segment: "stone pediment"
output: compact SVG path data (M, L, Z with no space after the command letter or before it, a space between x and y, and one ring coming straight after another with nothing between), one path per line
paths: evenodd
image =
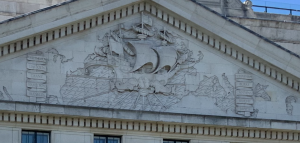
M8 27L2 31L1 40L2 51L0 59L0 67L2 75L0 79L0 99L7 100L93 107L192 114L286 120L298 121L300 116L295 109L299 108L299 67L296 63L299 58L279 48L258 36L230 22L210 11L189 1L182 4L182 1L131 1L118 1L85 6L90 7L89 11L83 8L78 11L72 11L81 1L68 4L72 14L62 21L56 20L49 24L41 22L34 27L21 27L11 31L9 26L16 26L22 19L1 24L1 28ZM42 14L37 12L36 18L41 18ZM63 11L63 6L56 9ZM101 6L101 10L96 8Z

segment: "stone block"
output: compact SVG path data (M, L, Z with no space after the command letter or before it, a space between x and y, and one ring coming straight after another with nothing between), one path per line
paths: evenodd
M263 120L249 119L249 123L250 123L249 127L254 128L270 128L271 126L271 121L269 120Z
M14 102L9 102L1 101L0 104L0 110L16 111L14 110L16 110L16 106Z
M142 120L159 121L160 119L160 115L156 113L150 112L137 112L138 116L137 114L137 119Z
M126 143L128 142L133 143L141 143L139 142L148 143L161 143L162 141L162 139L160 138L155 137L151 137L135 136L131 136L125 135L127 136L123 136L123 141Z
M92 142L93 134L89 133L75 132L69 132L57 131L53 131L51 136L51 140L55 142L56 143L70 143L68 142L77 143L88 143Z
M232 118L228 118L228 125L231 126L245 127L249 127L249 119L244 119Z
M39 9L40 8L39 4L22 3L16 3L16 12L19 13L26 13L34 11Z
M40 112L40 106L39 104L27 103L16 103L16 111L31 112Z
M1 12L10 13L16 14L17 10L16 12L16 2L12 1L0 1L0 10Z
M41 104L40 109L41 107L40 111L41 109L41 113L45 113L56 114L65 114L64 109L65 111L65 108L61 106L54 106L56 105L52 106L52 105Z
M163 113L161 114L160 115L160 120L158 121L169 122L181 122L182 121L181 117L182 118L180 114L169 114Z
M199 124L204 124L205 122L205 117L204 116L196 115L182 115L182 121L180 121L184 123Z
M93 117L97 117L112 118L113 117L113 113L114 111L110 109L98 109L92 108L94 109L90 109L90 116Z
M287 122L275 121L271 121L271 128L276 129L281 129L292 130L296 130L297 128L297 124L294 122Z
M71 107L65 107L64 109L64 113L67 115L83 116L89 116L90 114L90 112L88 108Z
M0 132L1 142L10 143L17 143L21 142L21 129L19 128L2 127L1 127L0 130Z
M220 117L206 116L205 117L205 124L214 125L228 125L227 118Z

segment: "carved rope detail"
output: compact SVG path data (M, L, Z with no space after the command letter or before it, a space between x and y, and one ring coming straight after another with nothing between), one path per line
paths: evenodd
M168 133L197 135L214 136L224 137L241 138L268 139L266 140L279 140L300 141L300 133L291 131L270 130L254 128L223 127L213 126L203 126L195 124L186 124L178 123L180 124L163 122L162 123L154 122L146 122L127 120L118 120L108 119L92 118L64 116L33 114L11 113L1 113L0 122L22 123L31 124L52 125L72 127L93 128L111 129L122 130L128 130L149 132Z
M287 86L299 92L300 90L300 83L298 78L290 74L287 75L282 73L278 68L271 67L265 63L261 62L263 60L256 60L260 57L252 57L247 54L237 50L233 47L232 47L224 41L220 41L219 38L215 38L179 20L181 18L174 17L170 15L162 10L157 8L149 3L143 2L132 5L103 14L87 19L82 20L54 30L51 30L41 34L34 35L28 38L23 39L7 45L0 47L0 57L22 50L42 44L46 43L51 41L62 37L71 35L103 24L125 17L144 11L146 11L150 13L157 18L161 19L169 24L182 30L191 36L219 51L237 60L242 62L247 65L265 74Z

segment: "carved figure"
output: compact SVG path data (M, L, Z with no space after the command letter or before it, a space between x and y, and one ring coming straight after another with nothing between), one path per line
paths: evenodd
M297 102L297 98L294 96L288 96L285 101L286 105L286 110L288 114L288 115L292 115L293 113L293 107L292 103L294 102L295 104Z
M269 85L262 85L258 83L254 89L254 93L255 97L260 97L267 101L271 101L271 98L266 91L266 90L268 86Z
M243 4L245 5L247 9L251 9L253 5L252 1L250 0L246 0Z
M3 92L1 90L0 93L0 100L8 100L13 101L13 99L9 93L6 87L4 85L3 88ZM6 97L4 96L5 93ZM4 92L4 94L3 93Z
M6 87L4 86L3 85L3 90L5 94L5 95L9 98L7 99L12 101L13 99L9 93L8 92Z

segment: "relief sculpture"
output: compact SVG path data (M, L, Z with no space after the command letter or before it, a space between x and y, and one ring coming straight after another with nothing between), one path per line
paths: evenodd
M2 91L0 91L0 100L11 100L12 102L13 99L12 96L9 93L7 89L5 86L3 86L3 92ZM3 92L4 92L4 93Z
M285 101L286 105L286 111L288 115L293 115L293 111L294 107L293 107L292 103L296 103L298 100L298 98L294 96L288 96Z
M189 95L200 96L206 96L215 100L215 106L226 112L231 112L242 116L251 117L255 117L258 113L258 109L255 109L255 98L261 98L267 101L271 100L266 90L268 86L262 85L254 81L253 74L241 68L234 76L235 83L230 83L228 76L224 73L221 77L208 75L203 75L203 79L200 82L200 75L194 65L200 62L204 56L201 51L192 51L189 47L188 41L163 27L160 28L154 27L152 18L142 13L140 23L131 25L131 27L120 24L116 29L112 29L103 36L98 36L99 46L94 46L94 53L90 53L84 60L84 66L67 73L65 82L60 91L64 104L111 108L136 110L151 111L164 111L169 109L174 105L178 103L185 97ZM53 95L48 97L47 102L58 103L57 98ZM57 56L59 53L56 49L52 49L47 52Z
M247 117L256 117L259 110L254 108L255 97L263 98L266 102L271 100L271 98L266 91L268 86L262 85L259 83L254 87L253 75L249 72L243 69L239 69L237 73L234 75L235 79L235 85L231 84L226 74L223 72L222 77L223 85L219 80L218 76L208 77L204 75L203 79L200 83L196 91L191 93L197 96L206 96L215 99L215 105L223 111L226 112L230 111L234 112L239 115Z
M239 114L246 116L251 116L251 115L254 111L254 99L253 84L253 79L252 74L244 70L239 70L235 77L236 83L235 81L236 89L236 113Z
M37 51L33 53L29 53L27 57L27 74L26 72L27 78L27 84L26 82L27 88L27 95L30 99L30 101L34 102L38 102L45 103L47 94L46 92L47 90L47 78L46 74L47 72L47 68L46 64L47 62L47 58L44 57L44 53L40 51Z
M61 94L65 103L70 104L79 104L82 102L91 106L116 108L157 111L166 110L173 104L178 102L189 93L185 86L179 83L180 81L174 81L183 74L187 74L190 69L204 57L200 51L195 54L188 49L187 45L183 42L179 42L175 43L176 39L165 29L158 31L153 28L153 21L149 16L142 14L140 23L133 25L130 29L125 29L123 25L119 25L119 29L107 33L100 41L103 46L99 47L95 47L95 52L91 54L86 58L84 67L71 72L67 75L66 83L61 89ZM110 97L109 101L104 102L92 103L92 101L104 99L106 97Z
M27 98L32 102L56 104L122 109L150 111L170 111L175 110L188 101L183 99L187 97L196 99L194 105L198 105L206 99L211 98L206 104L211 104L212 108L220 110L226 114L233 114L246 117L256 117L260 111L255 108L256 100L262 99L266 102L272 100L267 91L268 85L261 84L254 75L244 69L240 69L235 73L224 73L221 75L199 72L199 66L205 55L199 50L202 48L190 48L195 44L168 29L163 25L156 25L150 16L142 13L139 22L131 24L127 23L122 23L108 30L104 33L96 34L92 42L93 46L89 42L86 47L80 47L76 50L81 50L85 48L84 57L73 57L74 52L65 47L63 52L56 48L50 48L45 51L37 51L26 55L27 63L26 82ZM48 68L52 68L54 64L52 71L64 64L66 75L63 83L59 83L59 91L51 91L57 88L56 81L61 79L49 79L49 86L48 87L51 92L47 92L47 62L51 62ZM13 100L5 87L2 93L0 90L0 99ZM287 98L287 110L288 114L292 114L291 100ZM78 62L80 66L74 67ZM48 61L48 55L52 60ZM55 75L51 73L49 77Z

